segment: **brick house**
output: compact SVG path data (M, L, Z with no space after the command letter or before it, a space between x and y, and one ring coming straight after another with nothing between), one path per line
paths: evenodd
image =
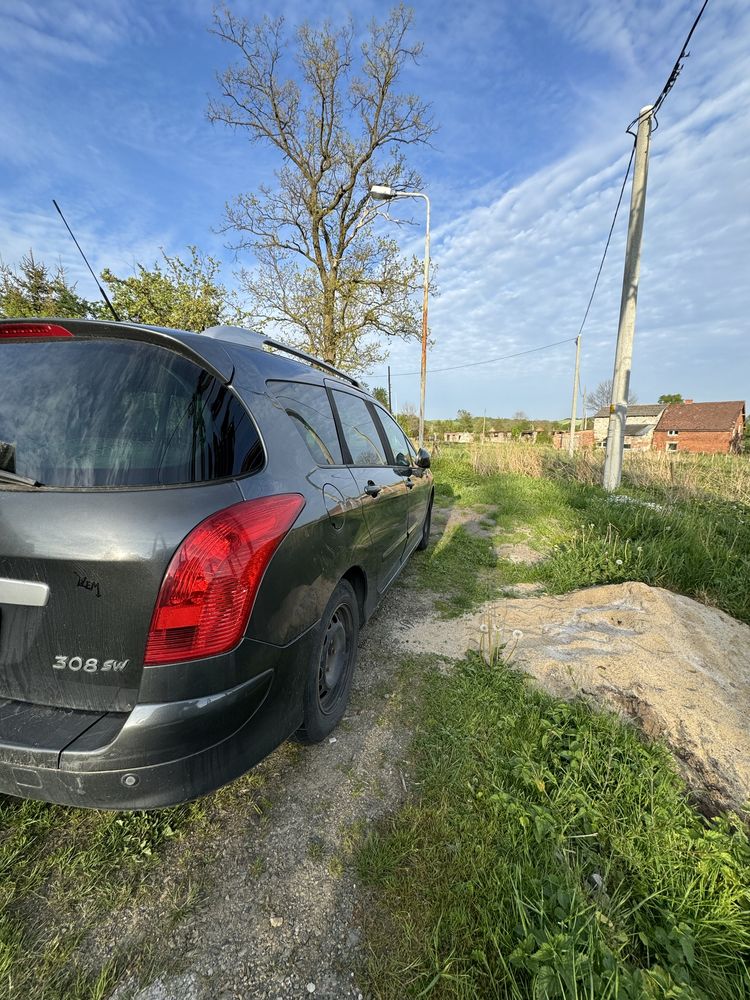
M742 450L745 419L745 402L738 401L695 403L690 399L683 403L670 405L662 415L653 434L653 447L656 451L699 453L736 453Z
M666 404L634 404L628 407L625 427L624 446L625 450L636 450L641 451L650 450L652 446L652 440L655 429L667 408ZM595 447L604 447L608 433L609 415L609 407L603 407L594 415L593 424Z

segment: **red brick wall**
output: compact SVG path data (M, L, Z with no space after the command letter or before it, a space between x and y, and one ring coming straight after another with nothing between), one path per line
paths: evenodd
M589 450L594 448L594 432L592 428L585 431L576 431L575 440L575 444L576 450ZM555 448L567 450L569 445L569 432L557 431L553 433L553 445Z
M733 450L732 445L734 433L729 431L719 432L680 431L677 435L670 436L664 431L655 431L653 437L653 451L667 451L667 443L677 443L677 452L714 454L718 453L728 453Z

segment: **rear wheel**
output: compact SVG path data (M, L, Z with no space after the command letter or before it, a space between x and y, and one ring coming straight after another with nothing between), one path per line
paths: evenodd
M303 698L303 723L296 736L303 742L311 743L321 741L333 731L346 710L357 654L359 619L357 600L352 587L346 580L341 580L334 591L321 619L317 639L308 669Z
M416 548L420 551L424 550L428 547L431 527L431 518L433 502L433 498L431 498L429 504L425 518L422 531L422 535Z

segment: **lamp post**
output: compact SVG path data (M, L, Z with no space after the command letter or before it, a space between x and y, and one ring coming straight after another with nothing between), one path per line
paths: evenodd
M424 447L424 425L427 355L428 313L429 271L430 257L430 199L425 193L420 192L398 191L387 185L372 185L370 189L370 195L373 200L386 201L410 197L424 199L426 206L426 221L423 290L422 326L422 345L420 392L419 427L419 448Z

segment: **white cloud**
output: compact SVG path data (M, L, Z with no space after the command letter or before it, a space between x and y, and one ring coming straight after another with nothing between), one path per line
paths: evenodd
M726 35L727 17L708 24L690 48L695 51L662 111L660 127L653 135L632 385L642 400L673 390L695 398L744 398L750 372L748 353L740 349L750 313L750 190L750 62L737 40L750 32L750 12L735 6L733 35ZM438 228L433 253L439 265L440 297L432 303L430 325L436 344L429 361L432 369L505 354L576 335L591 288L627 160L629 140L595 142L593 133L585 145L480 206ZM493 365L433 376L428 393L428 414L451 415L459 406L500 415L521 408L540 417L563 415L569 406L573 346ZM629 187L584 337L583 378L590 387L611 374L617 325ZM417 348L396 346L391 361L393 372L416 370ZM417 378L395 379L401 398L417 399ZM608 39L627 59L630 42ZM581 37L596 30L592 20Z
M14 4L0 11L0 50L10 54L11 58L3 64L6 71L13 68L13 58L23 60L18 68L28 72L29 67L42 61L45 69L70 62L96 63L105 61L109 49L122 43L125 38L150 37L154 29L153 14L151 18L142 17L133 2L114 0L99 0L95 6L82 0L47 0L43 3L32 3L27 0L17 0Z

